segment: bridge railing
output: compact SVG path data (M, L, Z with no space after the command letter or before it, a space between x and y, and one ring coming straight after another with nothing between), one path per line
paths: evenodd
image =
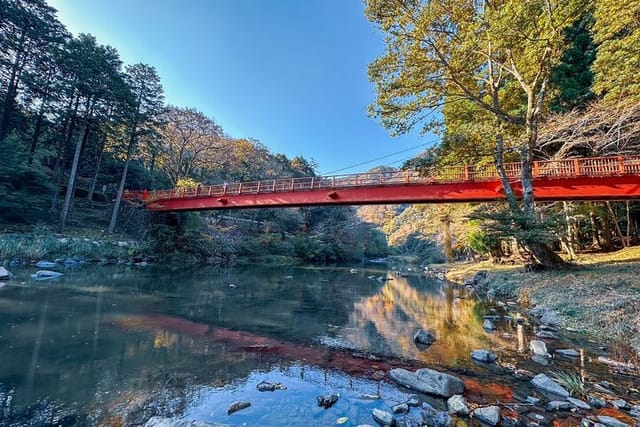
M170 199L200 197L219 197L282 192L378 186L476 182L498 180L499 176L494 165L477 166L473 165L434 168L424 171L406 170L326 176L280 179L201 186L195 188L136 192L125 192L124 199L141 199L147 202ZM533 162L532 174L535 179L549 179L573 177L592 177L615 176L630 174L640 175L640 156L581 158ZM521 163L508 163L504 165L505 174L510 181L519 180L521 173Z

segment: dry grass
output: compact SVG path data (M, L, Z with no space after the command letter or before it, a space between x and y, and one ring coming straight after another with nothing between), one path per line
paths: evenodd
M511 298L529 299L531 303L553 309L559 316L562 326L572 328L585 334L605 340L611 340L630 344L640 353L640 247L634 247L611 253L582 255L574 267L564 271L524 272L522 266L516 267L494 266L486 263L472 264L451 265L448 274L450 280L461 281L482 269L488 270L487 283L497 291L498 295Z

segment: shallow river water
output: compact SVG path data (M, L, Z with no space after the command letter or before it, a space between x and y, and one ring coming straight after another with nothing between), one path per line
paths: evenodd
M597 358L598 346L572 340L570 335L548 342L549 349L587 347L579 359L549 359L546 367L530 359L527 345L537 327L508 305L493 305L477 300L469 290L419 275L402 276L376 265L371 268L331 268L259 267L183 272L95 266L61 270L65 275L56 281L36 281L29 278L36 268L14 269L17 278L0 287L0 426L83 425L142 425L153 415L233 425L287 426L375 424L370 414L374 408L389 411L392 405L406 401L411 392L392 383L385 374L393 367L415 368L426 367L447 371L464 378L467 398L478 405L512 401L514 397L536 394L528 382L516 379L511 371L516 368L537 372L567 371L591 381L606 380L632 384L635 378L614 376ZM471 350L488 348L497 354L501 364L482 365L470 360ZM434 331L438 340L428 348L418 348L411 337L420 328ZM335 393L341 396L329 410L317 406L316 397ZM283 389L260 393L256 387L262 381L281 384ZM229 415L226 411L234 401L249 401L252 406ZM444 409L444 400L419 396L435 408ZM498 330L487 332L482 326L486 317L493 318Z

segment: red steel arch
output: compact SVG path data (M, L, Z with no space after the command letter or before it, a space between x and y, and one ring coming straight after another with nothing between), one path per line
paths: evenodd
M141 200L151 211L169 211L301 206L318 205L360 205L375 204L479 202L503 200L505 195L495 167L467 165L432 169L427 174L409 170L401 171L283 179L243 182L199 187L193 190L170 190L125 192L124 198L130 200ZM596 200L633 199L640 198L640 156L585 158L533 162L533 182L536 201L566 200ZM505 171L516 194L521 194L520 179L521 163L510 163L505 165Z

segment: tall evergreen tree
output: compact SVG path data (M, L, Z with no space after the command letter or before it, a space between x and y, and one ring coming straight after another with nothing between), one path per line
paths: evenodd
M142 136L156 132L159 118L164 110L164 100L163 89L159 77L155 68L149 65L141 63L126 67L125 80L132 95L128 118L128 129L129 135L124 166L108 230L109 235L113 233L117 224L118 215L126 181L130 161Z

